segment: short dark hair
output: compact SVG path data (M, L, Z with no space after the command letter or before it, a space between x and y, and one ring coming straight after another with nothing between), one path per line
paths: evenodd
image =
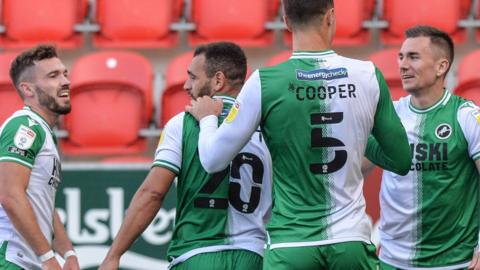
M205 69L207 77L211 78L219 71L223 72L226 78L232 86L242 86L245 80L247 69L247 59L242 49L236 44L229 42L217 42L198 46L194 52L194 56L205 55Z
M54 58L58 57L57 51L55 47L51 45L38 45L38 46L23 52L16 57L11 64L10 71L9 71L12 82L17 90L23 99L23 95L19 89L18 85L22 76L26 70L35 65L35 61L40 61L46 59Z
M307 25L314 20L322 18L326 13L329 9L334 7L334 0L282 0L283 8L285 15L288 19L290 23L293 27L301 27Z
M424 25L420 25L407 29L405 32L406 38L427 37L430 39L431 44L435 45L445 53L448 61L449 61L449 66L445 74L449 71L454 59L454 44L450 36L446 33L436 28L429 26Z

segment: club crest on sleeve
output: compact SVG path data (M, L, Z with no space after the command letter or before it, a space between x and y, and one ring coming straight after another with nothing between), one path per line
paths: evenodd
M14 145L20 149L25 150L29 149L32 145L36 137L36 133L31 129L23 125L20 125L14 137Z
M226 123L231 123L236 117L238 113L240 106L240 104L236 101L231 108L231 109L225 120Z

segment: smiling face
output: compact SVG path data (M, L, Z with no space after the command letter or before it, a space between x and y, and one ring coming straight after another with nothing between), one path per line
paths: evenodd
M443 78L446 71L444 66L446 59L442 57L439 49L432 46L430 38L426 37L416 37L414 38L407 38L403 43L399 53L398 62L403 88L409 93L414 94L425 89L428 89L440 82L443 84Z
M27 83L33 90L34 94L32 97L32 102L38 105L44 109L56 114L66 114L71 111L70 96L70 82L68 78L68 71L59 58L50 58L36 61L34 66L27 72L31 72L31 82Z
M184 88L188 93L191 98L195 100L199 97L206 96L212 96L212 79L207 77L206 71L205 54L201 54L194 57L187 71L188 77L184 85Z

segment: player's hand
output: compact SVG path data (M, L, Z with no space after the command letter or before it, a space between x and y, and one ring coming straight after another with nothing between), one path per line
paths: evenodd
M223 103L221 99L214 99L208 96L203 96L191 101L191 104L186 106L186 111L193 115L198 121L205 117L209 115L214 115L218 116L221 112L223 107Z
M102 263L98 269L99 270L117 270L119 267L119 258L107 257L109 256L107 256Z
M42 263L42 269L45 270L60 270L62 269L60 265L55 257L52 258Z
M480 251L476 252L475 252L470 265L468 267L469 270L480 270Z
M80 268L77 256L71 256L66 259L62 269L65 270L80 270Z

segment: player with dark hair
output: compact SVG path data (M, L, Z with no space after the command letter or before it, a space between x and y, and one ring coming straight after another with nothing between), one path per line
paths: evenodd
M480 223L479 203L480 139L480 108L473 103L450 93L445 87L445 78L451 66L454 56L454 45L448 34L429 26L417 26L406 30L406 38L399 52L398 63L403 87L410 95L395 102L395 108L407 132L413 156L410 172L405 177L392 172L384 171L382 182L380 203L381 207L380 229L381 247L380 257L382 269L467 269L480 269L480 263L477 251L478 236Z
M253 73L242 89L230 114L232 120L217 128L217 119L215 115L222 104L207 97L199 98L187 108L200 122L199 154L204 168L210 172L223 170L260 125L273 161L273 200L272 217L267 226L269 240L264 262L264 269L376 269L378 263L375 253L375 248L370 239L371 224L365 212L365 201L362 190L361 160L364 155L369 134L373 134L382 147L372 155L388 161L398 174L408 174L410 163L410 151L405 131L393 107L388 88L381 73L372 63L343 57L330 50L336 24L333 0L282 0L287 28L293 33L293 52L290 60L273 67L263 68Z
M61 180L60 175L61 167L56 138L52 130L60 116L70 112L70 83L67 69L59 58L55 48L51 46L41 45L18 55L11 65L10 74L13 83L24 103L25 107L11 115L0 128L0 253L0 268L9 270L26 269L62 269L55 257L54 250L65 258L64 269L80 269L72 244L68 238L55 207L55 195Z
M264 225L269 217L271 204L271 159L261 134L256 132L245 147L237 152L229 168L214 174L207 173L202 167L198 154L198 144L199 126L195 118L188 113L180 113L169 121L162 133L151 171L133 198L124 221L100 269L117 269L120 257L152 220L161 206L163 199L175 177L177 177L177 208L175 226L167 254L171 269L180 270L186 269L209 270L261 269L266 235ZM203 96L215 96L223 100L224 107L220 109L220 118L217 124L232 121L227 115L245 79L247 67L246 58L241 48L232 43L221 42L200 46L195 50L193 59L188 70L188 77L184 87L193 100Z

